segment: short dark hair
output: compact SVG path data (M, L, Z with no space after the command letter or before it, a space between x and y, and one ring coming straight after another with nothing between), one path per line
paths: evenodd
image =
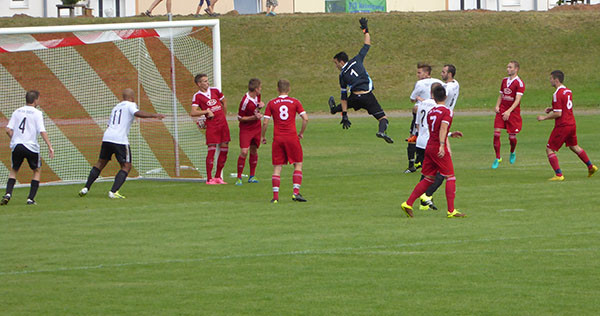
M446 98L446 92L445 88L441 85L440 86L436 86L436 87L432 89L432 93L435 101L438 102L444 101Z
M31 90L26 92L26 103L29 104L33 104L39 97L40 93L36 90Z
M431 85L430 90L432 93L434 89L439 86L442 87L443 87L441 83L437 82L435 82Z
M551 72L551 76L556 79L558 79L560 83L563 83L564 81L564 74L563 72L559 70L556 70Z
M453 78L455 77L456 73L456 67L454 65L450 64L447 64L443 66L448 68L448 72L452 74Z
M520 69L520 66L518 62L514 60L513 60L508 63L512 63L516 68Z
M261 84L261 82L259 79L255 78L251 78L249 81L248 85L248 89L250 92L254 92L257 88L258 89Z
M432 68L432 66L426 63L418 63L417 65L417 69L422 69L429 74L431 74Z
M337 53L333 58L339 61L347 62L348 60L348 56L344 51Z
M195 83L197 84L200 80L200 79L204 77L208 77L208 75L204 73L199 73L201 74L197 74L194 79Z
M284 79L280 79L277 84L278 90L280 93L285 92L289 92L290 90L290 83L288 80Z

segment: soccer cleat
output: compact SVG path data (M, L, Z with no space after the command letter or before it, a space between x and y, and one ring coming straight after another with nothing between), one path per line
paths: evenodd
M438 209L434 204L431 196L427 196L425 193L420 196L421 204L421 206L428 206L427 210L428 209L438 210Z
M248 180L248 183L259 183L259 180L255 178L257 177L253 176L250 176Z
M0 205L5 205L9 202L11 198L11 194L8 193L4 195L0 201Z
M407 217L411 217L410 218L414 217L413 210L412 206L408 205L405 200L401 205L402 210L406 213Z
M495 159L492 165L492 169L497 169L499 165L502 161L502 158L499 158Z
M406 142L411 143L416 143L417 137L416 135L411 135L410 137L405 139Z
M215 185L219 184L218 181L217 183L215 179L217 178L211 178L212 179L208 179L206 182L207 185Z
M547 180L549 181L564 181L565 179L566 178L562 175L560 176L556 175L551 178Z
M412 173L416 172L416 168L414 167L410 167L408 168L403 172L406 174Z
M82 188L79 192L78 195L81 197L85 196L88 192L88 188L86 187Z
M419 210L423 211L427 211L431 209L430 208L429 205L423 205L423 203L422 201L420 207L419 205Z
M114 192L110 191L108 193L108 197L112 199L125 199L125 196L121 195L118 191L113 193Z
M298 202L307 202L307 200L299 193L297 194L293 194L292 196L292 200Z
M235 183L236 186L242 186L243 184L242 180L241 178L237 178L236 182Z
M592 177L597 170L598 172L598 167L594 165L593 165L589 168L588 169L588 177Z
M219 177L220 178L213 178L217 185L218 184L227 184L223 179Z
M509 162L510 164L514 164L516 160L516 154L513 152L511 152L509 158Z
M279 203L278 202L278 200L276 199L272 199L270 202L270 203L275 204Z
M460 212L456 209L454 209L453 212L447 212L447 218L459 218L466 217L467 215Z
M336 107L335 100L333 96L330 96L328 101L329 109L330 107L330 112L331 114L335 114L336 113L335 108Z
M383 139L388 143L394 143L393 139L386 134L387 133L377 132L376 135L378 138L382 138Z
M27 199L26 204L27 205L37 205L37 204L34 200L30 199Z
M416 170L417 169L418 169L422 167L422 163L420 162L418 162L414 165Z

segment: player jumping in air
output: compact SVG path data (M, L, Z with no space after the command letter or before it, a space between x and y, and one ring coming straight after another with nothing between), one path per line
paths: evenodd
M11 167L6 187L6 192L0 201L0 205L5 205L10 201L18 172L24 160L27 159L29 166L33 171L33 176L31 182L29 195L26 202L27 205L35 205L36 203L34 199L38 189L41 176L41 158L39 155L40 147L37 140L37 135L40 134L47 145L50 159L54 157L54 152L45 129L42 112L36 108L39 104L39 92L34 90L26 92L26 105L21 107L14 111L6 128L7 135L11 138L10 147L12 151L11 160Z
M294 165L293 182L293 190L292 201L305 202L307 201L299 192L302 181L303 150L299 140L302 139L308 123L308 117L299 100L288 96L290 89L290 82L281 78L278 82L278 87L279 97L272 100L267 104L264 116L264 120L262 130L262 143L266 145L266 132L271 118L274 123L274 129L272 147L272 162L274 169L272 179L273 198L270 203L278 203L279 199L280 176L283 165L289 163ZM299 133L297 132L295 122L296 113L302 118L302 125Z
M333 57L333 61L340 72L339 79L341 90L341 104L335 105L335 100L332 95L329 99L329 106L331 114L342 112L342 119L341 123L344 130L350 128L351 124L347 115L347 109L352 107L355 111L361 109L366 109L368 113L379 121L379 129L375 136L383 139L388 143L393 143L393 139L386 134L386 131L389 123L384 111L373 94L373 83L363 64L364 59L371 45L371 41L366 18L359 19L360 26L364 33L364 45L357 55L349 61L346 52L340 52ZM351 92L348 98L348 88Z
M250 169L250 176L247 183L259 183L255 176L255 172L258 160L258 151L261 141L261 119L263 116L259 110L265 105L261 100L261 92L262 88L261 81L256 78L251 78L248 84L248 91L241 100L238 113L239 127L239 143L241 150L238 160L237 167L237 176L236 185L242 185L242 176L245 163L249 153L250 159L249 163Z
M547 115L543 116L541 115L537 117L538 121L553 119L555 120L555 125L547 144L546 150L551 167L555 172L555 176L549 179L551 181L562 181L565 179L559 165L556 154L562 146L564 144L570 148L586 165L588 169L588 177L591 177L598 169L589 159L584 149L577 145L576 122L573 113L573 104L572 91L563 85L564 77L564 72L557 70L550 73L550 83L556 90L553 95L552 106L545 109Z
M499 164L502 160L500 154L501 141L500 141L501 129L505 129L509 135L510 149L510 156L509 160L510 164L514 164L516 159L515 149L517 144L517 140L516 135L521 131L522 125L522 119L520 113L520 102L525 90L525 86L523 82L518 76L518 72L520 68L518 61L510 61L507 66L508 77L504 78L500 87L500 91L495 108L496 115L494 123L494 138L493 143L495 151L496 157L492 165L492 169L498 168Z
M128 138L129 131L135 117L144 118L154 118L163 119L166 115L155 113L151 113L139 110L135 102L135 94L132 89L126 88L122 93L123 101L118 104L112 109L107 128L103 136L100 154L97 162L92 168L88 177L85 187L80 190L79 196L83 197L87 194L93 184L109 161L114 154L121 167L114 180L113 186L108 193L108 197L113 199L126 198L118 192L126 180L128 174L132 167L131 163L132 159Z
M432 93L437 105L428 112L427 117L428 128L430 135L426 148L422 171L424 177L415 187L408 200L402 203L401 207L408 217L414 217L412 205L416 199L420 197L433 182L435 177L438 172L446 178L446 196L448 208L447 213L447 218L464 217L465 215L454 208L454 203L456 187L452 160L447 143L447 134L452 122L452 112L445 106L446 92L442 86L433 88Z

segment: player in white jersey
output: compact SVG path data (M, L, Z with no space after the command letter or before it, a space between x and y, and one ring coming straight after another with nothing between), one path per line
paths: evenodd
M47 145L50 159L54 157L54 152L46 131L44 124L42 112L36 108L39 104L39 92L34 90L26 92L26 106L23 106L14 111L6 128L6 132L11 139L10 143L10 147L12 151L11 158L11 166L5 194L0 201L0 205L6 205L12 197L12 194L18 172L24 160L27 159L29 165L33 172L29 195L26 204L31 205L36 204L34 199L38 189L41 176L41 158L39 157L40 147L37 140L37 136L39 133Z
M410 126L410 137L405 140L408 142L407 150L408 160L408 167L405 171L405 173L411 173L416 171L415 164L415 158L417 134L416 121L417 109L420 103L425 100L430 98L431 89L431 85L436 82L442 84L442 83L439 79L431 78L431 72L432 68L429 64L419 63L417 65L417 76L418 80L415 85L410 97L411 102L415 104L412 110L413 115L413 119Z
M87 194L92 185L108 162L114 154L121 167L115 178L112 188L108 193L109 198L126 198L117 192L125 181L128 174L131 169L131 153L128 138L129 131L135 117L144 118L154 118L163 119L166 115L155 113L151 113L139 110L137 106L134 102L135 98L135 94L132 89L126 88L122 93L123 101L118 104L112 109L104 136L103 136L101 149L98 161L92 168L88 177L85 187L80 190L79 195L83 197Z
M456 69L454 65L450 64L446 64L443 68L441 74L442 79L444 82L444 87L447 93L447 97L445 103L446 107L447 107L453 112L459 95L459 91L460 87L458 81L454 79L456 73Z

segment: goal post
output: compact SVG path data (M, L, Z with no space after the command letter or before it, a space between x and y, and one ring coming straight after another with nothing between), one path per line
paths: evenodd
M198 89L193 80L197 73L207 73L212 85L221 88L220 32L218 19L159 22L7 28L0 28L0 99L0 127L5 127L13 111L24 104L25 91L40 90L40 109L44 114L44 122L55 151L55 159L47 159L47 149L41 140L42 182L83 182L98 158L102 138L111 109L120 101L122 89L131 88L136 92L136 102L140 110L165 114L166 118L161 121L154 119L136 119L130 130L129 138L132 155L132 170L129 177L170 179L179 178L191 178L204 179L206 150L204 134L197 126L195 118L189 116L192 96ZM8 137L1 137L0 142L1 150L0 163L0 186L5 184L11 164ZM108 163L100 177L113 177L119 169L118 163ZM29 183L31 173L22 167L17 180L21 183Z

